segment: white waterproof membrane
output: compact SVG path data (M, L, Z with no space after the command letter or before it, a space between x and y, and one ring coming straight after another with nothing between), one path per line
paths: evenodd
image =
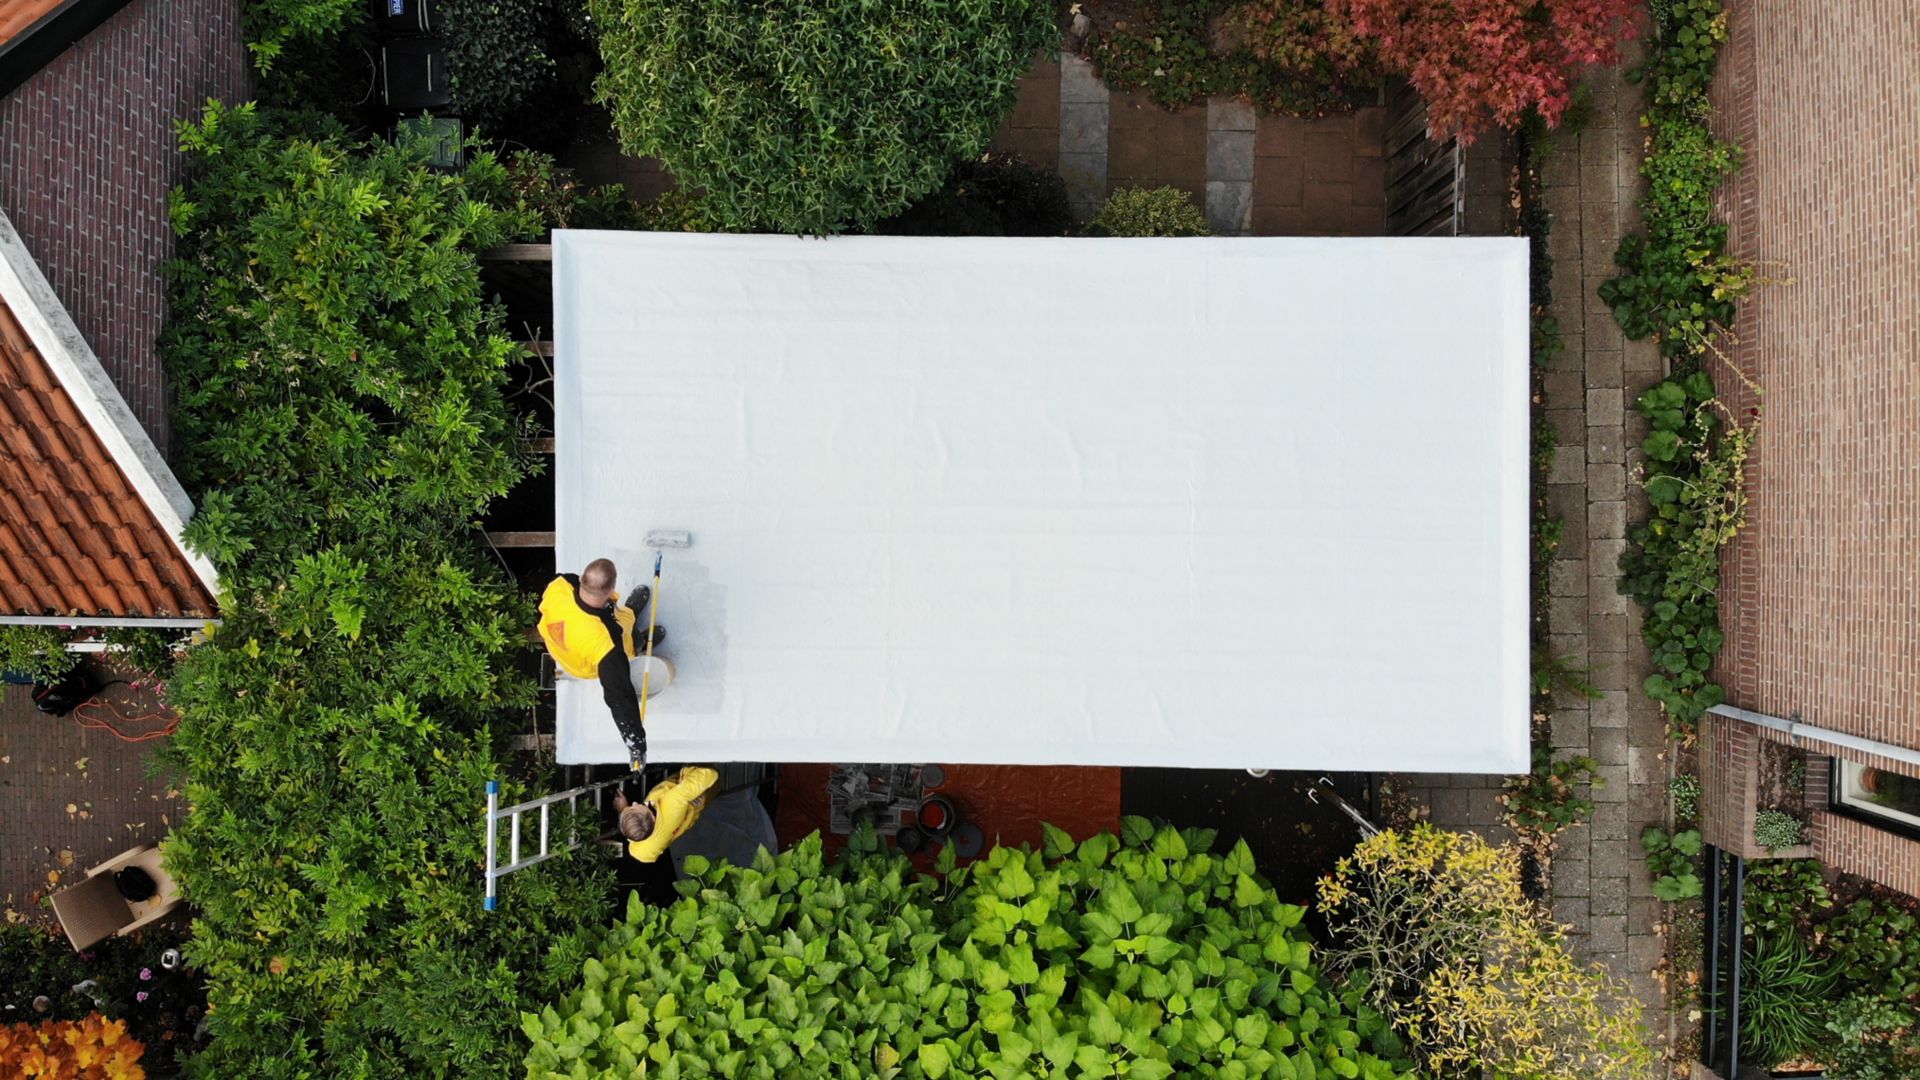
M662 761L935 762L1505 772L1528 768L1528 351L1526 250L1522 239L837 239L563 231L555 235L558 562L574 572L596 555L617 561L623 591L647 579L650 530L686 530L692 545L665 552L662 621L677 678L648 708L651 758ZM597 685L564 680L559 689L558 758L571 764L625 759Z

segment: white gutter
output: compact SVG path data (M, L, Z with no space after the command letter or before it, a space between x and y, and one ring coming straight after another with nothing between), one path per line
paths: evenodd
M1781 732L1791 740L1807 739L1920 767L1920 750L1848 734L1787 719L1782 719L1723 704L1708 709L1713 714Z
M195 511L191 501L149 436L132 413L39 268L8 217L0 211L0 294L81 414L211 596L219 595L218 577L210 561L186 548L182 530ZM153 620L111 620L100 625L163 625ZM87 625L75 619L56 619L50 624Z
M42 616L0 615L0 625L40 626L69 628L160 628L199 629L211 623L217 624L220 620L201 617L126 617L104 616Z

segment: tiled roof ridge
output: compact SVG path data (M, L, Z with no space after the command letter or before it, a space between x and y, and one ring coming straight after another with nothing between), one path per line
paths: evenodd
M0 608L0 614L153 616L213 614L219 582L210 561L186 548L181 534L194 509L190 499L103 369L5 214L0 212L0 382L0 417L13 430L0 449L0 512ZM103 457L112 462L114 477L87 466Z

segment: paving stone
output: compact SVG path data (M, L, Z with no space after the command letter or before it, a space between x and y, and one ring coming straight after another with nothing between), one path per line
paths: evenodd
M1385 191L1386 161L1381 157L1354 157L1351 162L1354 199L1359 204L1384 203Z
M1067 103L1062 106L1060 124L1060 151L1063 157L1071 155L1097 155L1104 158L1108 152L1109 119L1107 106L1103 103Z
M1597 690L1606 691L1611 690L1621 691L1636 689L1645 680L1635 678L1628 656L1622 652L1621 653L1592 654L1588 682Z
M1566 560L1556 559L1550 563L1549 574L1549 595L1570 597L1585 596L1588 588L1588 567L1585 561Z
M1597 804L1588 826L1589 837L1598 841L1617 841L1634 839L1638 835L1632 831L1628 806L1622 803Z
M1590 388L1621 388L1624 384L1624 360L1622 351L1589 347L1585 353L1585 383Z
M1572 860L1555 857L1552 868L1552 888L1555 896L1589 896L1591 884L1590 862L1585 860Z
M1575 371L1548 372L1543 379L1544 401L1548 408L1583 408L1585 384L1579 372Z
M1610 427L1599 426L1589 428L1586 438L1587 458L1589 466L1595 463L1619 463L1625 461L1624 444L1621 430L1618 426Z
M1665 905L1656 899L1629 896L1629 916L1630 927L1635 928L1640 932L1651 933L1651 928L1658 924L1664 923L1666 919Z
M1590 736L1589 714L1583 709L1556 708L1550 719L1552 743L1558 749L1575 753L1584 752L1588 745Z
M1556 446L1552 467L1549 472L1548 483L1553 484L1584 484L1586 479L1585 444Z
M1206 212L1210 228L1218 235L1229 236L1246 235L1252 227L1252 184L1246 181L1208 180L1207 185Z
M1596 953L1617 954L1626 952L1628 947L1627 918L1623 898L1618 911L1601 911L1602 898L1598 891L1600 883L1596 881L1596 893L1592 899L1594 907L1588 923L1588 945L1590 950Z
M1262 204L1257 201L1258 185L1256 181L1255 191L1256 199L1252 216L1252 231L1255 236L1294 236L1313 235L1308 231L1304 208L1297 206L1279 206Z
M1549 634L1548 645L1554 655L1570 663L1586 664L1589 653L1588 646L1585 634Z
M1384 145L1390 117L1389 110L1381 105L1356 109L1352 114L1353 128L1353 145L1361 156L1384 156Z
M1588 614L1586 597L1552 597L1549 606L1549 628L1554 633L1575 633L1585 626Z
M1091 102L1106 103L1109 98L1108 90L1098 78L1092 65L1084 59L1071 54L1062 54L1060 64L1061 100L1063 104Z
M1623 365L1626 373L1634 375L1652 374L1657 375L1664 371L1664 361L1660 354L1657 344L1649 340L1626 342L1623 351Z
M1253 132L1256 127L1256 113L1251 104L1243 100L1228 98L1211 98L1207 104L1207 124L1210 131L1234 131Z
M1499 824L1502 820L1503 808L1497 799L1501 789L1480 788L1468 790L1467 822L1474 827L1482 829Z
M1435 825L1444 828L1458 829L1470 825L1469 814L1470 791L1458 788L1449 788L1435 791L1430 806L1431 810L1430 819Z
M1597 502L1624 500L1626 487L1626 470L1623 463L1602 463L1587 470L1588 499Z
M1594 863L1595 878L1608 877L1627 878L1643 858L1643 852L1636 840L1595 840L1590 843L1591 857ZM1624 783L1620 785L1610 785L1624 788Z
M1280 157L1256 157L1254 168L1254 201L1256 206L1285 206L1298 207L1302 205L1304 188L1304 159L1298 156Z
M1106 157L1104 153L1094 154L1061 154L1059 170L1067 188L1070 203L1076 214L1084 218L1091 217L1106 197Z
M1551 904L1552 916L1555 922L1562 925L1583 928L1590 917L1589 899L1584 895L1575 896L1555 894Z
M1588 534L1591 539L1623 538L1625 534L1626 508L1623 498L1612 501L1590 501L1587 520ZM1598 500L1589 487L1589 500Z
M1603 919L1610 917L1618 921L1620 932L1624 934L1625 920L1628 908L1629 885L1627 876L1607 876L1600 872L1600 864L1597 859L1589 898L1591 913L1588 928L1589 933L1595 933ZM1624 940L1618 947L1624 948Z
M1611 164L1587 164L1583 162L1580 172L1580 187L1583 206L1601 204L1614 207L1617 194L1618 180L1616 171Z
M1607 579L1604 592L1618 594L1613 582L1619 575L1619 560L1627 547L1624 538L1604 538L1590 538L1588 559L1591 577ZM1589 591L1594 592L1594 586L1590 584ZM1617 651L1610 648L1599 651Z
M1262 114L1256 118L1255 135L1255 147L1257 156L1291 156L1304 159L1308 132L1312 122L1291 116Z
M1612 765L1602 763L1596 770L1597 774L1607 781L1604 787L1597 787L1592 790L1591 797L1596 804L1604 802L1625 802L1630 796L1630 789L1624 764ZM1597 710L1590 722L1594 728L1599 729Z
M1587 426L1583 409L1577 408L1551 408L1546 411L1547 422L1554 428L1558 445L1563 447L1584 445L1590 438L1590 432ZM1584 502L1584 492L1579 497Z
M1634 744L1633 736L1637 733L1635 726L1630 723L1627 732L1630 744L1628 750L1628 773L1630 783L1637 785L1654 784L1664 785L1666 780L1666 764L1657 745Z
M1308 184L1323 183L1350 185L1353 178L1353 157L1350 134L1343 125L1328 127L1322 122L1308 132L1305 147L1306 180Z
M1346 212L1352 201L1352 185L1346 181L1316 181L1310 169L1303 190L1302 205L1309 221L1334 222L1340 230L1345 226Z
M1616 388L1592 388L1587 391L1585 404L1586 420L1589 427L1618 427L1624 422L1622 389Z
M1624 767L1627 763L1627 733L1624 727L1593 730L1590 742L1590 754L1602 765L1615 765Z
M1618 580L1617 575L1595 569L1590 573L1589 590L1589 612L1596 615L1624 615L1630 609L1631 600L1617 591ZM1599 546L1622 542L1611 538L1591 538L1589 542L1598 550Z
M1665 719L1649 700L1644 706L1630 710L1628 726L1630 745L1663 748L1666 744ZM1640 676L1640 683L1645 681L1636 664L1636 674ZM1660 768L1664 776L1664 762Z
M1206 147L1206 168L1209 181L1245 181L1250 184L1254 177L1253 137L1251 131L1225 130L1208 131Z
M1610 729L1628 727L1634 696L1639 690L1613 691L1603 691L1601 697L1590 704L1590 721L1593 727Z

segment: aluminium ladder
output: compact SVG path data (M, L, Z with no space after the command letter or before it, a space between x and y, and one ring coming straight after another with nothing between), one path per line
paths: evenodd
M484 910L491 911L497 908L499 880L507 875L581 846L577 833L557 846L550 827L553 807L565 802L570 824L574 820L580 800L590 796L597 820L604 811L607 790L637 777L644 779L644 772L630 772L611 779L592 783L505 807L499 805L501 780L489 780L486 784L486 866L484 874ZM539 817L537 853L522 858L522 816L536 811ZM507 862L500 864L500 827L503 820L508 823ZM597 841L608 841L614 834L609 828L598 836Z

